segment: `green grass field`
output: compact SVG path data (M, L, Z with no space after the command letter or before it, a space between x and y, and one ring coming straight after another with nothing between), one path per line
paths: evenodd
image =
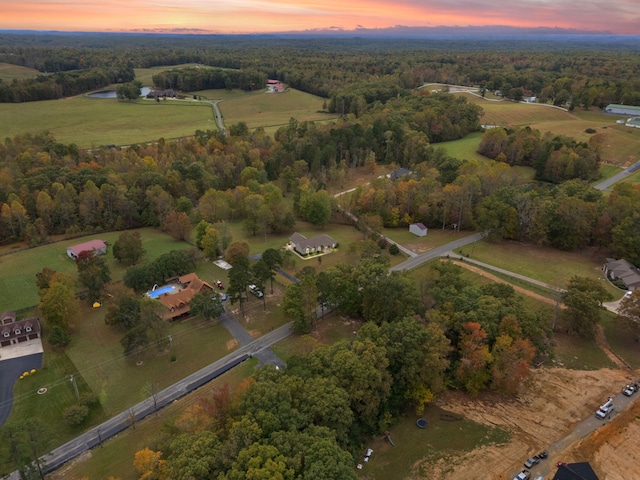
M640 131L617 124L616 120L623 117L605 115L594 107L590 111L577 110L573 112L568 112L552 107L539 104L528 104L505 101L494 102L481 99L475 96L463 93L469 102L476 103L483 108L484 114L481 119L481 124L497 125L513 127L520 127L530 125L543 133L550 132L555 135L563 135L574 138L578 141L595 143L599 144L602 159L605 164L626 166L638 160L640 152ZM596 133L587 133L586 129L593 129Z
M5 82L9 83L15 79L18 80L32 78L34 78L41 73L34 69L17 65L5 63L0 62L0 79Z
M243 121L252 129L259 127L278 127L287 124L292 117L300 121L320 121L335 118L334 114L321 113L324 100L319 97L293 89L289 89L284 93L256 93L236 98L231 98L222 102L219 106L227 126Z
M233 392L244 379L252 374L258 359L250 359L187 396L177 401L160 411L158 416L150 416L135 424L135 428L129 428L112 439L105 442L102 448L96 448L92 450L91 455L69 465L66 470L64 478L75 479L86 477L92 480L106 479L111 476L125 480L135 480L139 477L133 467L134 453L147 447L152 449L157 448L156 445L166 433L166 426L172 423L188 408L194 405L201 399L209 399L214 391L228 384Z
M132 102L120 102L116 99L97 99L83 95L66 99L16 104L0 103L0 129L6 138L30 132L50 131L58 141L65 144L74 143L81 148L95 148L107 144L126 145L156 141L160 138L168 139L194 135L196 130L212 130L217 128L211 105L201 102L170 100L155 101L142 99Z
M474 245L465 247L462 252L471 254L473 259L557 286L564 288L572 276L576 275L596 279L602 279L602 285L613 295L621 296L621 291L604 280L601 269L605 259L600 253L593 249L571 252L560 251L549 247L540 247L529 244L507 241L495 242L479 241Z
M108 416L113 416L147 397L143 390L148 382L153 382L161 390L226 355L237 347L228 331L218 321L204 322L198 318L167 324L166 334L172 336L172 346L159 351L155 344L150 344L142 354L133 358L125 358L119 341L123 333L104 324L105 307L100 309L86 312L82 324L78 326L77 338L65 351L91 390L99 397L102 406ZM177 362L171 363L171 355L176 355ZM135 363L139 359L144 362L140 366Z
M61 272L77 275L77 270L74 261L67 256L66 250L68 246L84 242L93 239L101 239L106 241L112 246L121 232L107 232L63 241L17 252L7 255L0 256L0 292L0 305L6 305L9 309L17 310L39 304L39 299L35 275L45 267ZM180 242L157 230L149 228L139 229L143 242L143 246L146 250L145 261L151 261L159 256L172 250L179 250L191 247L185 242ZM116 261L110 249L105 257L111 273L111 277L114 282L123 278L126 268Z

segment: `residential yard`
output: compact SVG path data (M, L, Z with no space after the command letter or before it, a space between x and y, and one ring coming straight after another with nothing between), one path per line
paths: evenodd
M473 259L553 285L565 288L572 276L581 276L603 281L602 285L614 296L620 297L624 292L611 285L605 280L601 270L605 260L605 255L593 248L589 248L574 252L567 252L547 247L541 247L530 244L511 241L501 241L497 242L479 241L460 250L456 253L470 254Z
M224 327L218 321L205 322L198 318L168 324L164 334L172 336L172 346L164 345L160 351L153 341L140 356L125 357L119 341L124 333L104 324L105 307L87 313L72 344L67 349L67 354L91 389L99 398L102 406L108 416L112 416L148 397L147 388L148 384L152 384L154 388L163 389L205 366L223 357L238 347ZM176 362L171 362L172 355L176 355Z
M620 320L617 316L610 312L605 312L601 321L607 341L612 351L628 363L633 369L640 369L640 351L637 331L626 322Z
M250 359L190 394L159 411L157 416L150 416L135 424L135 428L130 428L104 443L103 447L94 449L47 477L53 480L88 478L94 480L112 477L124 480L137 480L138 476L133 467L134 453L147 447L156 450L166 444L167 438L167 427L188 409L202 399L209 399L213 392L228 383L232 392L248 377L252 375L254 369L257 364L257 359Z
M36 273L41 272L44 267L76 276L77 270L74 261L67 256L66 251L68 246L95 239L101 239L107 241L109 245L109 250L105 256L113 282L122 279L126 270L112 255L111 248L121 232L105 232L55 243L0 256L0 304L15 311L39 304L38 289L36 285ZM138 229L141 235L146 254L143 260L149 262L163 254L173 250L180 250L191 247L188 243L175 240L171 237L153 228Z

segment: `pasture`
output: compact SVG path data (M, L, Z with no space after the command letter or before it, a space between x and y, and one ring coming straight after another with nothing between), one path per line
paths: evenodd
M36 285L36 273L41 272L44 267L76 276L77 272L75 262L67 256L66 251L68 246L94 239L101 239L107 241L111 247L118 238L120 232L107 232L69 240L65 240L55 243L0 256L0 301L0 305L13 310L18 310L39 304L38 289ZM155 229L146 228L140 230L143 246L147 250L143 261L151 261L159 256L172 250L179 250L191 247L185 242L176 241L171 237ZM109 250L105 257L111 273L111 277L113 281L122 279L126 268L115 260Z
M519 103L508 101L489 101L473 95L463 93L469 102L475 103L482 107L484 114L481 119L482 124L498 125L512 127L523 127L529 125L543 133L550 132L555 135L562 135L573 138L581 142L586 142L599 145L603 162L615 165L626 166L638 160L638 151L640 151L640 129L632 129L616 123L621 117L604 114L594 107L588 111L578 110L570 112L548 105ZM597 133L586 133L587 129L593 129Z
M321 121L336 118L335 114L322 113L324 99L292 88L283 93L256 93L226 100L219 105L227 127L238 122L244 121L250 129L262 127L269 131L287 124L291 118L295 118L299 121Z
M64 144L76 143L80 148L96 148L102 145L126 145L156 141L160 138L168 139L194 135L196 130L210 130L217 129L211 104L186 100L162 100L158 102L152 100L140 99L134 102L120 102L116 99L97 99L83 95L64 99L14 104L0 103L0 129L6 138L31 132L49 131L55 136L56 140Z
M41 73L36 70L31 68L5 63L0 62L0 79L5 82L9 83L14 80L19 80L23 79L34 78Z

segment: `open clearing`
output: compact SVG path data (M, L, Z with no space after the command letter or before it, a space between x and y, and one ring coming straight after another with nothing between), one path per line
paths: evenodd
M169 139L193 135L196 130L212 130L217 129L211 105L203 102L164 100L158 102L142 99L135 102L120 102L116 99L102 99L90 98L84 95L65 99L14 104L0 103L0 129L6 138L21 134L38 132L47 130L55 136L56 140L64 144L76 143L80 148L96 148L102 145L127 145L156 141L160 138Z
M570 137L582 142L596 143L600 145L602 159L604 163L622 166L627 166L638 160L640 149L640 131L617 124L617 120L625 117L604 114L594 107L588 111L580 111L568 112L548 105L519 103L508 101L488 101L471 94L462 94L470 102L478 104L483 108L484 114L481 119L481 124L498 125L509 127L523 127L529 125L543 133L550 132L555 135L562 135ZM587 128L594 129L596 133L586 133Z
M34 78L41 73L34 69L17 65L5 63L0 62L0 79L8 83L15 79L19 80L21 79Z
M220 110L224 116L224 120L227 127L243 120L250 129L261 127L277 127L288 124L290 118L295 118L299 121L321 121L336 118L334 114L322 113L322 109L324 100L320 97L293 89L288 89L283 93L266 93L262 92L226 100L220 104Z

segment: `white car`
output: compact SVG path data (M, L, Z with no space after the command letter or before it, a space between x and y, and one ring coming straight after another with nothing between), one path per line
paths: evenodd
M364 462L368 462L372 453L373 453L373 449L369 448L366 453L364 457Z
M263 292L255 285L249 285L249 291L254 295L259 298L262 298L263 296Z
M513 480L529 480L531 475L531 473L527 470L522 470L522 471L518 473L514 478L513 476Z

